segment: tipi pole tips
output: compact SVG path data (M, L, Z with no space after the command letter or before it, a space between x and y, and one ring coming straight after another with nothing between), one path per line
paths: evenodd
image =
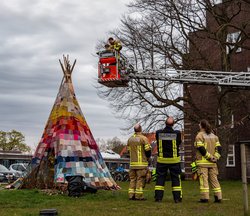
M69 59L69 55L65 56L64 54L63 57L63 64L62 62L59 58L59 62L63 71L64 75L64 77L66 81L67 82L71 81L71 75L73 71L74 67L76 63L76 58L74 61L73 65L71 66Z

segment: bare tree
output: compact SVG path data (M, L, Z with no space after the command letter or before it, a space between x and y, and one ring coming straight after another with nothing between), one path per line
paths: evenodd
M219 6L214 7L216 1L206 0L136 0L128 6L131 8L131 14L123 17L121 21L123 26L111 33L122 41L124 49L131 63L135 66L136 70L152 70L173 68L178 69L191 69L218 70L229 71L233 69L231 58L239 48L249 50L249 30L249 21L239 23L234 20L250 5L249 1L226 1ZM234 89L224 88L214 88L214 95L216 99L218 107L212 110L207 110L201 109L197 103L196 99L192 97L192 87L184 85L184 95L182 86L176 84L160 81L132 79L129 84L129 88L117 88L107 89L100 86L98 90L100 96L107 99L119 117L127 119L129 129L137 122L142 122L146 125L145 130L147 131L152 130L159 126L168 115L175 115L177 121L182 121L184 115L193 122L197 122L203 118L207 118L213 121L214 126L229 127L231 122L230 115L236 107L236 104L242 103L247 104L248 97L243 97L241 92ZM206 46L201 46L202 43L210 43L214 45L210 48L211 56L204 55ZM234 41L228 38L228 33L236 31L239 32ZM238 122L244 121L248 119L249 113L246 113ZM220 58L220 64L214 65L214 58ZM231 102L232 95L238 95L242 95ZM220 119L215 121L215 113ZM212 22L215 24L211 25L207 22ZM185 109L188 105L191 109ZM220 120L221 124L217 125Z

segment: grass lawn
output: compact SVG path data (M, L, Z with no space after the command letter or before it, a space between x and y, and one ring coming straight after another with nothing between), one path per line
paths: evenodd
M124 182L118 184L123 188L118 191L99 191L95 194L86 194L79 198L72 198L65 195L47 195L37 190L0 190L0 216L39 215L40 209L55 208L58 210L59 215L72 216L80 215L111 216L115 215L122 216L145 216L149 215L154 216L160 215L183 216L233 216L243 215L243 210L242 185L240 181L222 181L221 183L223 194L223 204L213 203L213 197L211 193L211 203L204 204L196 202L199 200L199 193L198 182L190 181L182 181L183 191L183 202L176 204L173 202L172 197L170 183L166 182L164 199L162 203L154 203L154 183L146 185L145 192L146 201L129 201L127 195L128 183Z

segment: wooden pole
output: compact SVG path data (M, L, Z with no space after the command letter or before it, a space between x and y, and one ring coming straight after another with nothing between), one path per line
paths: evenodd
M64 76L62 80L62 82L60 86L61 86L64 81L67 83L72 83L71 76L73 70L76 63L76 58L72 66L71 65L69 59L69 55L65 56L64 54L63 56L63 64L62 62L59 58L59 62L61 66L62 70L64 74Z
M246 148L244 143L242 143L240 147L241 151L241 165L242 177L243 193L244 210L244 215L247 215L248 213L248 198L247 181L247 175L246 152Z

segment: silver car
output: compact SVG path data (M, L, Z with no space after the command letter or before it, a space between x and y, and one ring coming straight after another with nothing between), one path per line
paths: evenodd
M9 168L11 172L16 173L14 174L18 177L22 177L25 176L26 172L27 174L27 169L28 163L13 163L15 164L11 164Z
M0 182L7 182L9 183L16 180L17 178L14 172L10 171L9 169L4 166L0 164Z

